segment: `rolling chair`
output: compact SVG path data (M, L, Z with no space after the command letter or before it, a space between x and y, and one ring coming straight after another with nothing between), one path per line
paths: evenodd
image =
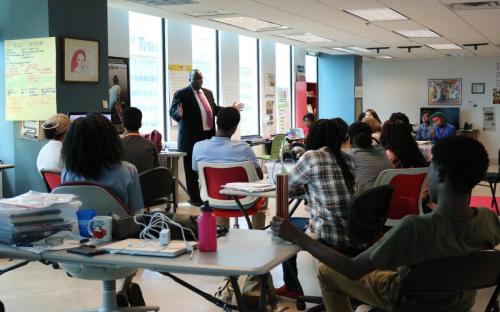
M238 217L245 217L249 229L252 229L252 224L248 216L254 215L263 208L266 203L266 199L253 197L250 196L238 198L240 204L236 204L234 200L229 196L220 194L219 192L222 186L228 183L235 182L253 182L259 180L254 163L249 160L244 162L230 163L216 163L198 162L198 169L200 185L200 194L203 201L208 201L210 206L214 208L213 214L219 217L236 218L234 228L239 228Z
M383 236L383 229L386 222L391 204L394 188L392 185L382 185L368 190L353 197L349 206L348 222L347 229L348 235L353 243L363 243L371 245ZM306 303L316 303L317 305L307 310L307 312L314 312L325 311L325 307L323 303L322 297L314 296L298 296L296 306L298 310L305 310Z
M386 226L392 227L397 224L407 215L423 215L422 200L422 196L423 186L427 176L428 170L427 166L422 168L394 169L387 169L381 172L375 181L374 186L377 186L389 184L394 186L394 190L392 197L391 205L387 219Z
M103 312L113 312L117 311L132 312L159 311L159 307L155 306L148 307L144 306L138 307L118 307L117 301L116 284L116 280L124 278L123 288L128 288L137 270L130 268L100 267L80 264L68 263L60 263L61 267L73 277L89 280L101 280L103 290L101 307L96 311ZM105 215L116 214L122 217L131 216L130 212L120 199L105 187L95 183L89 182L72 182L62 184L55 188L51 193L62 194L75 194L82 203L82 208L91 208L96 210L96 215ZM126 290L122 290L119 294L124 294Z
M169 169L162 167L157 167L143 172L139 175L139 179L144 202L145 209L162 204L166 204L166 211L169 211L170 208L169 203L173 204L174 214L177 209L177 201L175 191L176 176L175 178ZM169 196L172 196L172 200L169 200Z
M56 187L61 184L61 172L57 171L42 169L40 172L43 178L48 191L49 192L50 192Z

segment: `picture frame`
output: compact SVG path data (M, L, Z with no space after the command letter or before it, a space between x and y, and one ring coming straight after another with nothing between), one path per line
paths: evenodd
M62 38L63 56L63 82L74 82L99 83L99 41L95 40L89 40L70 38Z
M428 79L428 105L461 105L462 101L462 78L452 78L448 79Z
M130 107L130 86L129 63L129 59L122 57L118 57L108 56L108 85L110 90L114 84L114 77L118 78L118 83L120 87L120 91L119 98L122 108ZM111 110L111 101L109 104ZM112 94L111 90L109 94Z
M485 83L472 83L471 90L472 94L484 94L485 92Z

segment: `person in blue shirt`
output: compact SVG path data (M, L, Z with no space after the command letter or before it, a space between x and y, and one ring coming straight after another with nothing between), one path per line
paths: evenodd
M240 120L240 114L237 108L231 107L223 107L218 111L216 122L217 127L216 134L212 138L197 142L193 147L192 160L192 170L198 172L198 162L203 162L224 163L250 161L254 163L258 177L262 180L263 174L258 161L251 147L246 142L230 140L236 131ZM265 211L261 211L252 216L253 227L259 229L264 227L265 219ZM217 217L217 223L229 228L229 220L226 218L221 218Z
M432 133L433 125L432 125L430 117L431 113L428 111L423 111L422 115L421 116L422 123L419 125L416 136L417 141L432 141Z
M435 143L439 140L449 136L453 136L456 134L456 130L454 126L446 122L446 116L444 113L440 112L435 112L431 117L432 122L434 126L432 130L432 139L433 143Z

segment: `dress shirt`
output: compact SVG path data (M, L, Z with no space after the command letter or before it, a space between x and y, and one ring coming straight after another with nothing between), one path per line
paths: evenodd
M427 124L423 123L421 123L418 128L416 136L416 139L419 141L432 141L432 130L433 126L432 123Z
M207 112L199 96L198 91L192 88L194 94L200 109L202 119L203 129L205 131L211 130L211 129L208 125L207 119L208 120L207 116ZM204 94L203 90L200 88L199 92L201 92ZM213 112L211 112L212 114L213 116Z
M454 126L450 124L446 123L443 127L434 127L435 131L435 135L433 141L433 143L435 143L439 140L446 137L455 135L456 134L456 130Z

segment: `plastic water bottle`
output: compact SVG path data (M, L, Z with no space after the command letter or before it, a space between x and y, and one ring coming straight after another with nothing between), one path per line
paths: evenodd
M209 205L208 201L206 201L201 209L202 214L198 219L198 247L201 252L213 252L217 250L217 234L216 217L212 214L212 209Z

